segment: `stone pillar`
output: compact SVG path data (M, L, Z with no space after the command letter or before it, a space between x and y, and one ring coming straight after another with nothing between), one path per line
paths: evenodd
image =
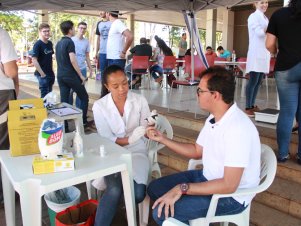
M135 25L134 14L130 14L126 16L127 20L127 26L130 31L131 31L134 36L134 40L135 40ZM134 41L133 41L131 45L131 47L134 47Z
M207 14L206 19L206 46L211 46L213 49L214 51L216 48L216 34L217 16L217 9L211 9L206 11Z
M223 48L228 50L231 51L233 50L233 46L234 28L234 12L231 11L226 9L222 9L223 11L223 19L222 38L222 44Z
M38 15L39 24L44 23L50 24L49 23L49 18L48 11L46 10L38 10L39 17Z

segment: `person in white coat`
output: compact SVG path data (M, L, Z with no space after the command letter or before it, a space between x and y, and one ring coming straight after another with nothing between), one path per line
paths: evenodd
M248 21L249 45L247 57L246 69L246 73L250 74L248 83L246 87L246 106L245 111L248 116L254 117L254 111L260 110L255 104L257 93L263 77L265 73L269 73L270 58L270 54L265 46L266 31L268 24L268 19L264 14L268 7L268 0L262 0L254 3L256 11L249 16Z
M94 103L93 108L94 120L99 134L124 147L132 153L132 162L134 183L135 199L136 203L142 202L146 194L146 186L150 167L145 139L145 130L147 123L146 119L150 114L149 106L145 98L141 95L129 92L128 82L123 68L116 65L110 65L104 72L102 82L102 91L101 98ZM113 219L123 192L122 187L121 175L120 173L111 175L105 177L105 182L107 187L98 205L95 221L95 226L110 226Z

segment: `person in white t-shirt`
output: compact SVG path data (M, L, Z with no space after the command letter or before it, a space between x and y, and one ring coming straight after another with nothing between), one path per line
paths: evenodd
M189 158L198 159L202 158L203 162L203 170L191 170L160 178L151 182L148 188L148 194L154 202L153 209L153 218L160 226L166 218L171 216L187 224L190 220L206 216L212 196L212 194L229 193L233 193L239 188L250 188L255 187L259 184L260 178L260 159L261 149L259 137L257 129L248 117L237 105L234 101L235 83L233 76L224 68L215 66L208 69L201 74L201 79L197 91L199 105L203 109L211 113L199 135L195 144L186 144L173 141L167 138L152 127L147 129L147 134L149 138L165 145L173 151ZM239 213L243 211L250 203L254 196L238 196L219 199L216 215L223 215ZM243 137L242 134L249 134Z
M7 124L7 120L8 100L15 100L18 95L19 91L18 69L16 61L18 58L13 44L9 35L5 30L0 27L0 150L5 150L9 149L9 141ZM1 170L0 173L0 205L4 204L3 203L2 183L1 176Z
M133 36L132 32L128 29L122 21L118 19L118 17L119 11L110 11L112 12L108 12L108 17L111 22L112 22L111 27L109 31L107 43L107 54L108 66L113 65L117 65L123 68L125 68L126 58L125 60L126 53L130 46L133 41Z
M89 52L90 54L90 44L88 39L84 38L87 28L87 24L84 22L80 22L78 25L78 30L76 35L71 38L73 40L75 47L75 51L77 62L83 76L87 78L87 68L88 66L90 76L91 78L92 70ZM71 91L69 100L69 104L73 105L73 91ZM76 107L79 108L81 107L80 99L76 96Z

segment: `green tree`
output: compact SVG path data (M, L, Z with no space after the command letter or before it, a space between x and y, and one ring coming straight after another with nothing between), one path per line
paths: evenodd
M7 12L0 12L0 26L7 31L10 35L12 39L15 44L21 39L25 31L25 29L23 26L23 18L22 13L18 12L15 12L9 11Z

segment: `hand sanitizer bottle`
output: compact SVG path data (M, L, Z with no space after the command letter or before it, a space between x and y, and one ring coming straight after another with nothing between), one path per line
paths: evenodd
M83 157L83 140L79 132L80 131L76 131L75 133L73 145L75 150L75 153L76 157Z
M234 49L232 52L232 62L235 62L236 60L236 54Z

